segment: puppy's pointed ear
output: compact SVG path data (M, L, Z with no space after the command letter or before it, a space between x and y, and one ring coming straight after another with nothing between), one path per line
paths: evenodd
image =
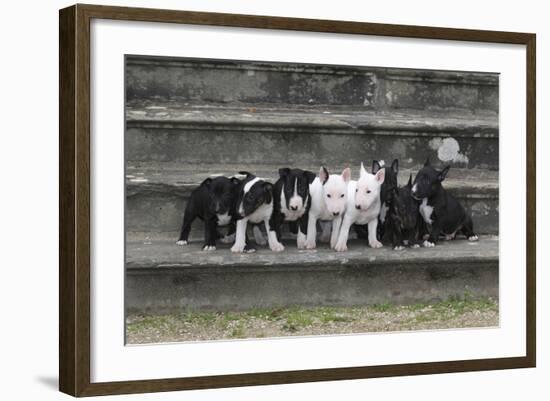
M246 171L240 171L239 174L241 175L245 175L247 179L250 178L252 178L256 176Z
M439 173L437 179L441 182L445 179L448 172L451 166L449 165L448 165L440 172Z
M380 163L376 160L373 160L372 169L372 174L376 174L381 168L381 167Z
M361 162L360 169L360 177L362 177L366 175L367 173L368 175L368 173L365 168L363 162Z
M324 185L327 181L329 177L329 173L327 169L323 166L320 169L319 173L319 177L322 184Z
M241 182L238 178L234 177L233 177L229 180L231 180L231 183L235 185L239 185Z
M394 159L391 166L392 171L397 175L398 173L399 168L399 164L398 159Z
M428 156L424 164L424 167L431 166L430 159Z
M380 169L375 175L375 179L380 183L378 184L383 184L383 183L385 179L385 169Z
M206 187L209 187L210 186L212 182L212 178L208 178L206 179L200 184Z
M412 188L412 173L410 173L409 179L407 185L407 186L409 189Z
M350 181L351 177L351 171L349 167L348 167L344 169L342 173L342 177L345 183L348 183Z
M290 169L288 168L281 168L280 167L279 172L280 177L283 177L288 175L290 171Z
M306 178L308 182L308 184L311 184L314 180L316 178L315 174L309 171L304 171L304 175Z

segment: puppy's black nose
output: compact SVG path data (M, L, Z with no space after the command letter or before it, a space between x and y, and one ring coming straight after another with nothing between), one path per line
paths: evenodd
M334 217L335 216L337 216L341 213L337 212L333 212Z
M294 211L298 210L298 207L296 206L290 206L290 209Z
M355 206L357 210L360 210L361 208L361 206L359 205L357 205Z

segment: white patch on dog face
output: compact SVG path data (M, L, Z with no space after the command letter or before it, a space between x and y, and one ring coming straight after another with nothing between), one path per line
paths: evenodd
M363 164L361 164L360 177L358 181L357 181L355 197L355 206L363 211L367 210L378 201L380 200L380 189L385 177L385 169L381 169L375 174L368 173L364 168Z
M217 214L218 221L218 225L220 226L224 226L228 224L231 220L231 217L227 211L225 214Z
M244 195L246 195L250 190L253 185L261 179L257 177L253 179L246 183L243 189L243 198L244 200ZM242 215L244 214L243 202L242 200L238 210L239 214Z
M294 189L293 194L289 201L289 207L290 207L292 211L294 207L297 211L303 207L304 201L300 195L298 193L298 188L297 190L298 183L298 179L296 178L294 182Z
M428 199L427 198L423 198L422 202L419 208L419 210L424 220L427 224L432 224L432 221L431 216L433 211L433 207L428 205L427 203Z
M257 182L261 179L258 177L255 178L246 183L243 189L243 193L245 194L249 192L251 187Z
M298 180L296 179L295 181L293 194L289 202L289 206L292 207L293 206L297 208L297 210L288 209L286 201L285 190L284 184L281 191L280 202L281 212L285 217L285 221L294 221L302 217L305 212L307 197L304 201L300 195L298 195L297 188Z
M323 195L326 207L330 215L335 217L343 214L346 208L347 192L347 188L350 176L349 167L341 175L331 174L326 182L323 186Z

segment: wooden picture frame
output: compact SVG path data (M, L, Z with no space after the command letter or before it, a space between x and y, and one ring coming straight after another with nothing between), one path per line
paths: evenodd
M535 34L337 21L147 9L86 5L76 5L60 10L59 21L60 32L59 107L60 112L59 219L60 226L59 271L59 387L62 392L75 396L86 396L274 384L444 373L534 367L536 362L536 151L535 123L536 119L536 38ZM101 19L191 24L230 27L253 28L414 38L526 45L527 107L526 131L527 135L526 198L527 205L526 250L526 356L520 357L339 368L163 379L92 383L90 377L90 156L90 20Z

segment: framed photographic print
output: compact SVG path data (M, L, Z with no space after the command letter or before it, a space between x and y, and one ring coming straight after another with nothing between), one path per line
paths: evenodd
M536 361L535 266L535 34L83 5L60 10L60 391L76 396L84 396L533 367Z

